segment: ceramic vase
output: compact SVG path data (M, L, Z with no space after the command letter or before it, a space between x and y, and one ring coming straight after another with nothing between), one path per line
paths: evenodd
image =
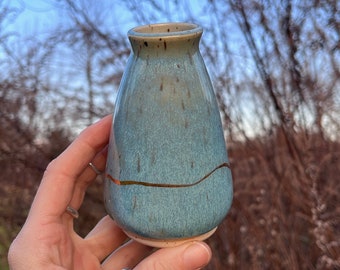
M195 24L183 23L166 23L141 26L131 29L128 34L132 49L120 86L115 106L114 116L108 152L104 192L105 205L108 213L131 238L148 245L158 247L179 245L186 241L203 240L210 236L225 217L230 207L233 195L231 174L218 106L211 82L199 49L199 44L203 29Z

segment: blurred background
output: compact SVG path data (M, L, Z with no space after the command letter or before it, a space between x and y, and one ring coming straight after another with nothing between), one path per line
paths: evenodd
M214 252L212 262L205 269L340 269L340 20L340 2L335 0L238 0L204 0L200 1L158 0L103 1L79 0L0 0L0 265L0 269L8 269L6 256L9 245L23 224L46 165L62 151L82 129L113 110L118 87L130 50L126 32L132 27L142 24L171 21L195 22L205 28L200 48L215 88L225 132L233 176L235 193L231 210L215 235L208 240ZM84 236L105 213L102 198L102 180L98 178L88 191L75 229Z

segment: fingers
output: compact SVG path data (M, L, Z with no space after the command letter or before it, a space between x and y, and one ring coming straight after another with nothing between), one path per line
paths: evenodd
M79 209L81 204L82 204L85 194L86 190L91 183L95 180L98 175L94 170L93 168L88 165L76 181L73 193L73 197L69 203L73 208ZM107 146L105 146L105 147L102 151L98 153L92 161L92 163L95 167L98 170L103 172L105 169L106 160L107 154Z
M148 255L153 248L143 245L134 241L128 241L125 245L121 246L127 239L127 237L123 232L117 225L109 216L105 216L87 236L84 240L91 251L98 259L100 261L104 260L113 250L115 250L105 261L103 264L103 269L120 269L126 267L132 268L144 258Z
M82 175L83 171L88 167L88 163L108 144L111 124L113 116L109 115L84 130L78 137L59 157L52 161L46 170L42 181L32 206L30 215L51 216L59 216L64 213L65 209L72 199L75 188L75 184L78 177Z
M101 219L92 231L86 236L85 241L91 250L94 255L101 261L109 255L112 251L116 249L120 246L127 240L127 236L124 233L118 226L109 216L105 216L105 217Z
M150 254L153 248L141 244L131 240L121 247L121 245L126 241L127 237L114 221L109 216L105 216L88 235L85 240L92 253L101 261L107 257L102 265L103 270L128 268L138 270L151 270L155 269L160 270L164 269L183 270L199 269L205 266L211 260L211 251L208 245L203 242L193 242L173 248L168 248L160 249L145 259L145 257ZM108 258L107 256L114 250L115 250Z
M161 249L151 255L138 264L133 270L160 270L164 269L183 270L199 269L207 265L211 258L211 251L208 245L203 242L193 242L184 245L172 248L167 248Z
M84 130L80 134L76 139L59 157L55 159L49 167L49 171L75 178L79 176L92 160L98 152L102 150L108 143L112 119L112 115L109 115Z
M151 247L149 247L132 240L131 240L118 249L107 258L102 265L103 270L118 269L122 269L126 268L131 269L147 256L154 249Z

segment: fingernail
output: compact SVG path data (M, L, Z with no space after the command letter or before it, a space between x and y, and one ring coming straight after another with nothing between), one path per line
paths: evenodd
M201 242L194 242L184 250L184 262L187 268L190 269L199 269L203 267L209 263L211 257L211 253L210 249L205 243Z

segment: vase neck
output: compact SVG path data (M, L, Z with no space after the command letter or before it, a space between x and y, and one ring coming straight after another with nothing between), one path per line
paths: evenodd
M194 24L184 23L166 23L162 24L157 24L141 26L132 29L127 33L134 53L138 55L153 53L160 54L169 54L185 52L194 52L198 50L200 39L202 35L202 28Z

